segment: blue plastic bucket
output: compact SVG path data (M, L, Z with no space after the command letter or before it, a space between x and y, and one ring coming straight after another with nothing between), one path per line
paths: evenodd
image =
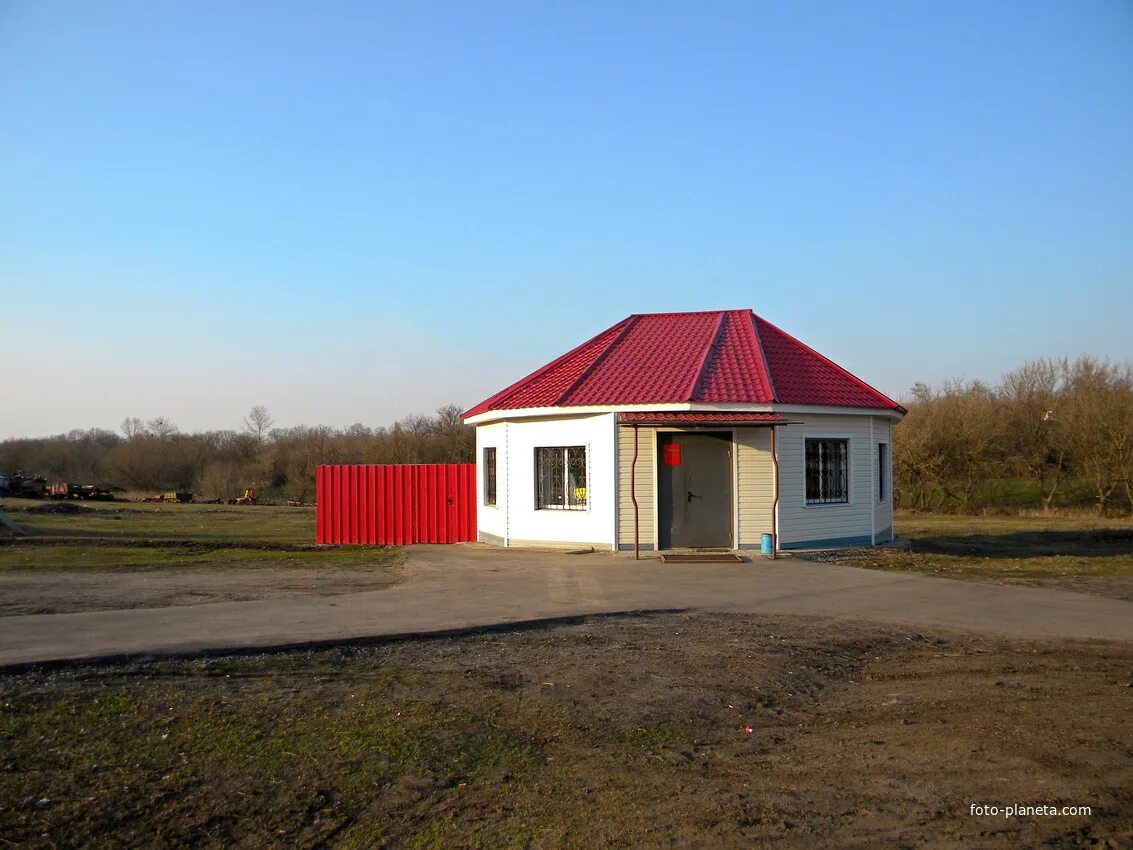
M773 535L769 533L765 533L761 535L761 554L768 555L773 554Z

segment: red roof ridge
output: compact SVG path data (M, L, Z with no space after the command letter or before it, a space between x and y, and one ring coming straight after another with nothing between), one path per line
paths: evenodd
M759 317L750 309L745 311L747 314L747 326L755 342L761 361L763 374L766 379L768 387L772 400L777 402L778 398L770 368L759 332L755 320Z
M744 312L746 308L738 310L709 310L687 311L666 311L634 314L630 318L637 317L676 316L707 315L712 314L736 312Z
M562 392L555 401L554 406L562 405L574 390L578 388L587 377L595 370L598 365L617 345L636 324L642 317L635 313L623 321L624 326L593 360ZM608 329L602 333L607 333Z
M874 394L886 402L895 409L907 414L906 409L875 388L826 357L808 345L752 311L753 316L818 358L862 388Z
M710 336L696 371L686 393L689 401L695 400L697 387L704 380L712 353L721 335L727 313L726 311L719 311L719 316L714 329Z

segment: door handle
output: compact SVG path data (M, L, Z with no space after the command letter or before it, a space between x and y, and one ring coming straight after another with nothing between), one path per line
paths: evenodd
M688 490L687 495L687 502L691 502L693 498L704 498L695 494Z

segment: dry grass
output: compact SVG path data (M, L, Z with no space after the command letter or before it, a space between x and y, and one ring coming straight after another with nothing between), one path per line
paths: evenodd
M1133 836L1133 715L1128 711L1130 654L1128 647L930 637L884 626L807 619L709 615L597 618L562 627L319 651L91 667L0 677L0 837L21 846L360 847L801 847L1110 845ZM970 817L971 802L1092 805L1094 816L1004 819Z
M242 506L189 504L155 504L120 502L60 502L5 498L0 504L0 509L34 538L55 537L87 538L91 537L191 541L239 541L247 543L308 544L315 542L314 507Z
M1133 519L1102 518L1092 515L1070 515L966 516L919 514L897 514L894 532L905 541L899 548L862 548L822 554L816 558L866 568L918 572L948 577L1024 585L1042 585L1124 599L1133 599Z

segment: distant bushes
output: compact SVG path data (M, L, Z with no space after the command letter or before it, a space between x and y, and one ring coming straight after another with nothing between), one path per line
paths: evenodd
M1100 513L1119 513L1133 510L1133 364L1106 362L1086 355L1073 361L1042 359L1007 373L995 387L978 382L951 381L936 389L918 383L906 404L910 413L894 432L895 493L898 506L912 509L969 512L1003 508L1007 509L1091 506Z
M122 425L122 436L102 429L78 430L47 438L0 441L0 470L12 472L19 469L60 482L90 483L133 491L190 491L209 499L232 499L249 486L284 499L313 502L315 466L327 463L428 463L472 462L475 442L474 429L461 423L458 406L448 405L432 416L412 415L387 426L369 427L359 424L340 430L322 426L301 426L275 430L265 409L255 407L239 431L215 431L185 434L164 417L148 421L130 417Z
M1107 514L1133 511L1133 364L1105 362L1085 355L1075 360L1037 360L1008 373L994 386L975 381L949 381L937 388L917 384L906 401L908 416L894 431L893 471L897 506L910 509L961 512L1066 508L1089 508ZM458 407L449 404L432 416L413 415L387 426L372 428L357 424L342 430L318 425L276 429L266 409L255 407L238 430L183 434L167 419L126 419L119 434L94 428L41 439L10 439L0 443L0 470L42 475L52 482L88 483L137 491L189 490L209 499L232 499L250 486L272 497L307 502L313 501L315 466L326 463L411 463L471 462L474 458L474 429L461 423Z

